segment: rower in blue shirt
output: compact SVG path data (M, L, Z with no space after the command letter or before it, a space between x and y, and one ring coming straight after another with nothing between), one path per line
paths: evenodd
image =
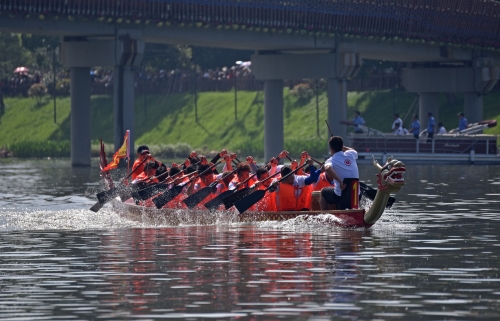
M461 112L458 114L459 118L459 132L467 128L468 124L467 120L464 116L464 114L465 113Z
M412 118L412 122L411 126L410 131L413 135L415 139L419 139L420 127L420 123L418 119L418 115L414 114Z

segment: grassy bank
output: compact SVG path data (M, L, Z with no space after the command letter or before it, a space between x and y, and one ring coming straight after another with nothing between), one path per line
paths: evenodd
M238 92L237 109L237 118L235 120L234 93L207 92L198 94L197 106L198 122L195 116L194 95L185 93L170 95L166 97L156 96L136 97L136 144L162 145L167 144L186 143L195 148L202 148L206 150L218 150L225 147L231 150L241 150L252 151L262 149L264 136L263 125L263 92ZM37 106L34 100L23 98L5 98L6 112L0 119L0 147L23 141L64 141L70 139L70 105L69 98L61 98L57 100L57 124L53 122L53 101ZM316 101L314 97L308 101L299 101L284 89L284 104L285 144L288 149L320 148L328 136L324 121L327 116L327 100L325 92L319 95L319 116L316 115ZM400 91L376 91L374 92L352 92L348 94L349 118L351 118L354 110L359 109L370 127L386 132L391 128L393 109L404 117L408 112L416 95ZM92 140L101 138L106 142L113 142L113 111L112 96L94 96L91 101L92 117ZM455 100L450 102L445 95L441 95L440 120L448 130L457 127L458 120L456 114L463 109L463 95L456 95ZM499 93L492 93L484 97L484 119L496 119L500 122ZM487 133L500 134L500 126L487 130ZM409 116L404 123L409 126Z

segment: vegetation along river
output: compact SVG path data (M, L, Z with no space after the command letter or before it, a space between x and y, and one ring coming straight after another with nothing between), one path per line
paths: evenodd
M96 201L91 198L100 187L97 168L71 168L68 160L36 160L22 161L12 159L0 161L0 320L162 320L173 319L200 320L204 319L231 320L500 320L500 166L407 166L406 185L396 196L396 204L369 230L350 230L328 226L320 219L306 222L298 219L284 222L249 224L224 223L208 226L185 224L181 226L164 226L128 221L107 207L95 214L87 209ZM361 165L361 180L374 186L376 172L371 166Z

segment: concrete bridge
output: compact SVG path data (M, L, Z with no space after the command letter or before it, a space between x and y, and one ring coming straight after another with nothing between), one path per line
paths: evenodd
M500 3L492 0L292 0L287 1L269 0L81 0L75 1L53 0L1 0L0 5L0 31L55 35L64 37L61 47L63 64L71 70L71 157L73 166L90 166L90 66L114 66L114 124L115 148L119 148L126 129L130 129L134 140L134 94L133 70L141 61L145 42L191 45L254 50L252 69L257 78L264 81L265 159L270 157L283 149L283 79L327 78L328 118L336 135L345 135L345 128L337 125L339 120L346 118L347 102L346 82L355 76L361 65L363 59L388 60L408 63L403 73L403 84L408 91L419 93L420 119L430 110L438 118L438 94L444 92L463 92L465 96L464 110L470 122L482 119L482 95L494 86L499 77L500 55Z

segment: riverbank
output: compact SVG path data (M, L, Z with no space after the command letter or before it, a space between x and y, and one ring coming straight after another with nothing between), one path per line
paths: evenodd
M159 149L169 148L173 145L205 150L219 150L223 147L246 154L259 155L263 150L263 92L238 92L235 109L235 97L233 92L210 92L198 93L196 107L193 94L184 93L165 96L154 95L136 97L135 111L136 133L136 144L144 144L155 145ZM69 97L56 99L56 120L54 124L54 104L48 97L44 103L38 106L34 100L26 98L5 98L6 112L0 118L0 147L4 146L8 150L12 144L28 141L36 142L45 141L61 142L70 140L70 104ZM295 154L305 149L315 153L325 153L324 141L329 137L323 121L327 116L327 100L325 92L318 94L318 108L316 108L316 96L306 100L301 100L293 96L288 89L284 89L284 119L285 147ZM408 114L404 124L409 126L411 114L417 110L417 105L413 104L416 95L402 91L385 90L368 92L350 92L348 96L349 118L353 115L354 110L360 110L369 127L388 132L393 120L392 115L395 110L403 118ZM95 146L101 137L110 147L113 140L113 104L111 96L93 96L91 101L92 129L91 136ZM463 109L463 96L458 94L450 100L445 95L441 95L440 120L448 130L456 127L458 122L456 114ZM498 107L500 93L492 93L484 96L484 119L500 119L500 111ZM485 132L489 134L500 134L500 127L494 127ZM336 123L330 126L341 126Z

